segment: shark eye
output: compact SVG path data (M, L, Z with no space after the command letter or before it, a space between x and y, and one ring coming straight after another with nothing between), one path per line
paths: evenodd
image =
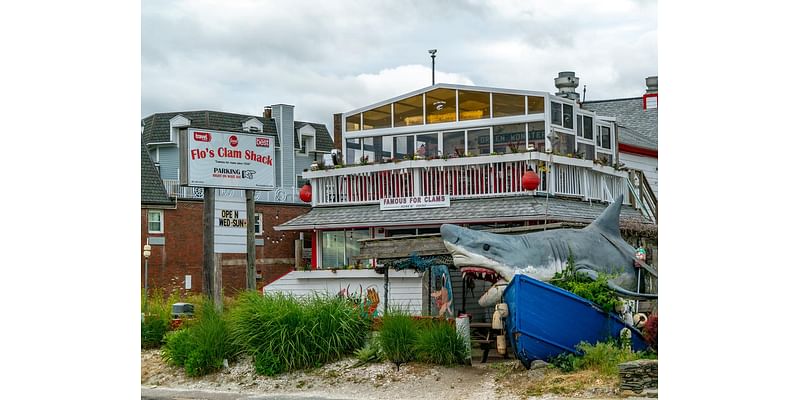
M484 251L488 251L490 249L490 245L489 244L485 244L484 243L483 248Z

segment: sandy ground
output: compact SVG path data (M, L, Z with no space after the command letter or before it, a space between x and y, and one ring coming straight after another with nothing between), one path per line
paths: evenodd
M616 382L583 377L592 380L577 391L561 390L557 393L533 395L538 384L560 379L575 379L562 376L555 369L546 367L529 370L525 370L518 361L495 357L485 364L479 363L479 357L475 357L472 366L447 367L417 363L403 364L398 371L393 363L369 364L354 368L350 368L358 361L354 358L346 359L312 370L291 372L274 377L261 376L255 373L249 360L241 359L231 363L228 369L198 378L187 377L182 369L170 366L162 361L158 350L143 350L141 354L141 384L143 388L167 388L259 394L298 394L321 397L363 399L457 399L501 399L619 398Z

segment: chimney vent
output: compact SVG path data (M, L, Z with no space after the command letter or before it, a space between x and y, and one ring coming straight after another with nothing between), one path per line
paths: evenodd
M575 90L579 85L579 78L575 76L575 73L570 71L558 72L558 77L554 79L555 85L558 90L555 94L560 97L563 97L578 101L580 96Z
M658 77L656 76L646 77L646 84L647 88L646 93L650 94L653 93L658 93Z
M268 120L272 118L272 110L271 106L264 106L263 117Z

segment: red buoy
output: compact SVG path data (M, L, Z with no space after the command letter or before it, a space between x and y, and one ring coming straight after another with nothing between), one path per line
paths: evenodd
M541 181L540 177L532 170L527 170L523 175L521 183L522 183L522 187L526 190L533 190L537 189Z
M302 201L307 203L311 202L312 196L312 189L310 184L305 184L301 189L299 193L299 196Z

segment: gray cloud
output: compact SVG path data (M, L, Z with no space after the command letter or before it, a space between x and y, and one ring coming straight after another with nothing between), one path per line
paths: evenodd
M142 0L142 85L141 108L142 117L157 112L194 109L210 109L259 115L263 106L280 102L296 105L295 118L331 124L331 115L430 85L430 58L426 50L437 47L436 70L437 82L444 82L553 91L553 79L559 71L574 70L587 86L588 99L640 96L644 91L644 77L657 74L656 1L566 1L562 2L497 0L483 1L404 1L384 2L359 0L327 1L162 1Z

